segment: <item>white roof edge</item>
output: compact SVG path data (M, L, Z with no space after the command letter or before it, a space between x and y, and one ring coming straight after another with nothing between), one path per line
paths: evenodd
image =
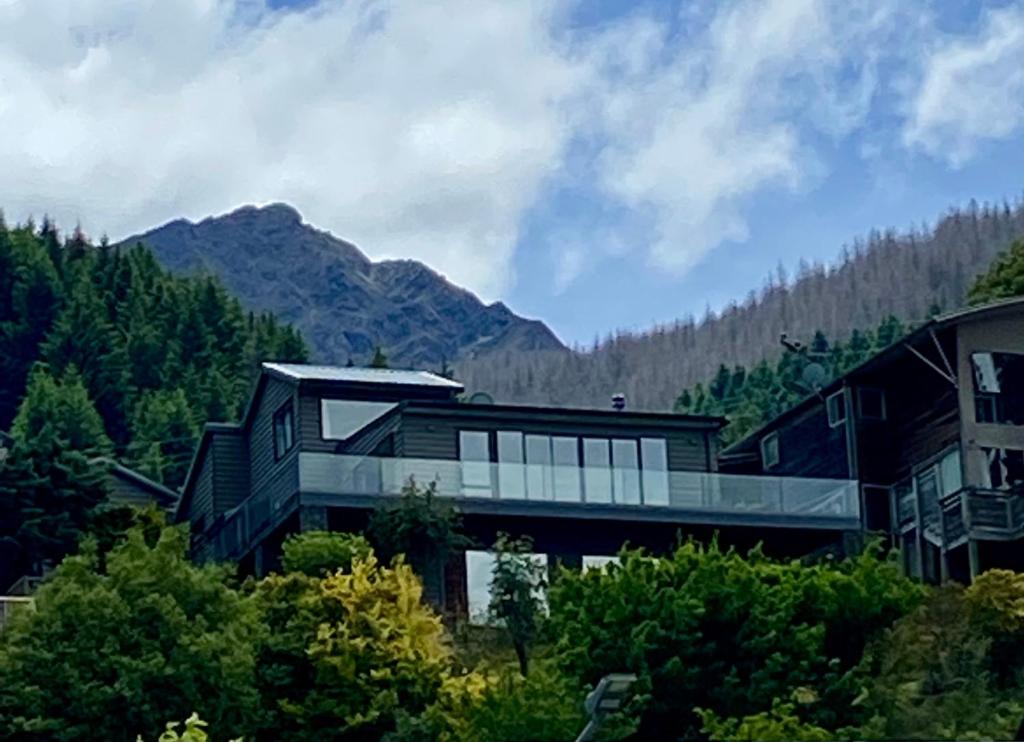
M382 369L309 364L295 364L263 362L262 369L275 372L295 380L315 380L357 383L390 383L439 387L462 390L464 386L460 383L428 371L404 369Z

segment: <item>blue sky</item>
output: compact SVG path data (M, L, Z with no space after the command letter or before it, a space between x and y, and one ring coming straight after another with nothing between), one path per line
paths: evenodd
M118 238L180 216L197 219L248 203L290 202L313 224L357 243L372 257L421 259L488 300L502 299L520 313L545 319L565 341L583 343L617 329L638 329L741 299L781 263L792 272L799 258L833 260L843 244L871 229L932 222L951 205L1020 196L1024 113L1024 0L729 0L725 1L377 0L0 0L0 204L11 220L48 212L63 224Z

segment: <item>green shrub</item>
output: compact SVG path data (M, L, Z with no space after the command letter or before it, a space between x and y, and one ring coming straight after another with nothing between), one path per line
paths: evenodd
M561 574L549 592L550 624L563 668L580 684L591 685L608 672L635 672L650 692L638 720L640 737L666 739L701 736L703 722L693 709L702 708L721 717L743 718L771 710L776 699L789 697L798 687L812 688L821 699L807 715L809 724L832 730L859 718L850 705L858 690L853 672L868 640L921 601L924 589L902 576L897 565L870 552L852 560L810 566L768 559L756 550L748 556L688 542L666 558L654 559L638 551L623 551L621 565L608 570Z
M258 584L254 597L268 630L259 654L258 679L264 714L259 724L263 738L276 740L379 740L396 729L400 717L419 715L435 702L452 666L451 652L440 620L421 600L422 586L410 568L399 560L391 567L380 566L373 555L353 560L349 572L336 572L320 580L298 573L282 576L272 575Z
M152 739L164 729L166 718L183 718L196 709L218 733L242 730L256 708L254 639L261 633L257 613L227 581L227 569L212 566L198 567L187 559L188 532L181 528L164 528L153 545L146 542L146 526L137 526L107 554L105 570L101 570L95 542L86 542L80 555L67 558L36 594L36 608L0 633L0 726L9 739L132 741L137 733Z
M359 535L321 531L313 531L289 536L283 543L282 565L286 573L297 572L312 577L325 577L339 570L348 570L355 559L367 559L372 550L366 539Z

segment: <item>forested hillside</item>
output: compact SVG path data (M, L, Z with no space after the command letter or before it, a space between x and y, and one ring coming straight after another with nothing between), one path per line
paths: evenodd
M781 332L809 344L818 331L833 342L846 342L854 331L874 328L890 314L906 325L921 321L935 311L960 307L973 281L1011 241L1024 234L1024 203L979 206L972 202L968 207L951 211L932 228L922 227L903 232L874 232L843 249L834 265L801 262L793 279L781 267L759 292L751 291L745 300L698 320L692 317L642 333L622 333L608 338L593 348L569 353L498 353L457 364L457 376L472 391L489 391L499 401L606 407L612 393L624 392L632 409L670 410L682 389L713 379L719 367L752 366L764 359L773 364L782 355Z
M124 249L102 244L94 246L78 231L63 240L52 223L7 228L0 219L0 430L7 430L17 415L31 377L35 385L75 390L81 385L100 417L110 452L172 488L183 480L201 424L208 420L227 420L237 417L261 359L302 361L308 352L299 333L268 314L247 314L214 277L177 278L159 266L151 252L142 247ZM22 419L33 414L22 405Z

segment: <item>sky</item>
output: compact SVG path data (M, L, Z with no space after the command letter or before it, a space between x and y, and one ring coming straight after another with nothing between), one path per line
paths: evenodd
M418 258L487 301L502 300L520 314L543 319L568 343L585 343L618 329L638 330L742 299L781 264L791 272L800 258L833 261L843 245L872 229L933 223L951 205L1018 198L1024 191L1024 0L622 0L0 0L0 204L9 222L49 214L62 226L119 239L182 216L196 220L250 203L288 202L310 223L356 243L372 258Z

